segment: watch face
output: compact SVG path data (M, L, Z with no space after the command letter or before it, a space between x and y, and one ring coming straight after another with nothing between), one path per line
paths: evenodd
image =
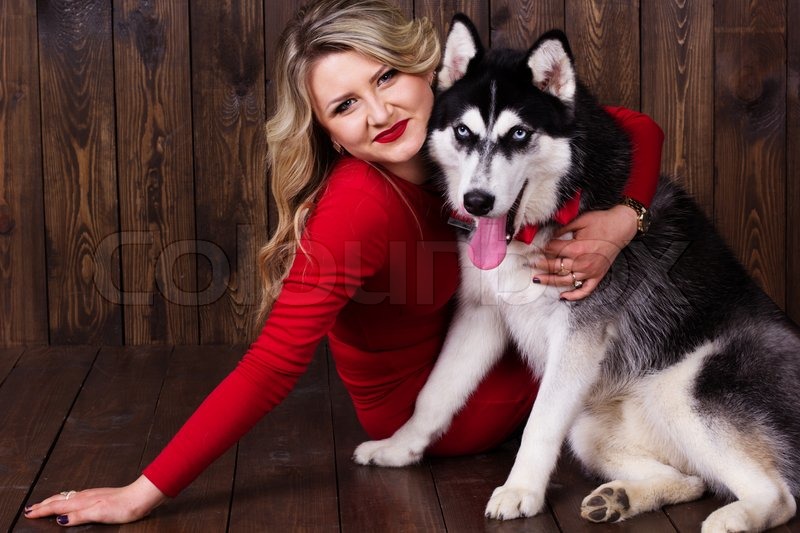
M646 211L640 216L639 221L640 231L645 234L648 230L651 222L651 217L649 211Z

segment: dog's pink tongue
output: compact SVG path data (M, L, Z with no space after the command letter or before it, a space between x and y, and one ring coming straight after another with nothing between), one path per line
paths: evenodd
M506 222L507 216L496 218L488 218L482 217L477 219L477 226L469 243L468 256L475 266L483 270L489 270L498 266L503 260L506 254L507 245L505 232L506 230Z

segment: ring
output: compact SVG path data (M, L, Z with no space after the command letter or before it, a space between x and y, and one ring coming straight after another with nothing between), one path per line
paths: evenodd
M560 266L557 275L563 276L567 274L569 271L567 271L564 267L564 259L563 257L558 259L560 259Z
M77 491L72 490L68 491L63 491L59 494L65 497L65 500L69 500L70 498L71 497L77 493Z
M575 289L579 289L583 286L583 281L579 280L577 280L575 275L574 272L570 272L571 275L573 280L573 286Z

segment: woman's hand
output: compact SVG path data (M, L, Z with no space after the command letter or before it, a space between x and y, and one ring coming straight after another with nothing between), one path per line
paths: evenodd
M637 216L634 210L624 205L619 205L607 210L586 212L559 230L544 248L545 258L536 262L535 267L546 273L538 275L534 278L534 282L563 287L576 287L576 280L579 287L561 294L562 299L573 301L587 297L599 284L622 249L635 237L637 229ZM568 232L573 232L573 240L562 240L557 238Z
M136 521L146 516L156 507L168 498L144 476L140 476L135 482L124 487L114 488L101 488L61 493L50 497L25 509L25 516L30 519L56 515L56 522L63 526L71 526L89 523L121 524Z

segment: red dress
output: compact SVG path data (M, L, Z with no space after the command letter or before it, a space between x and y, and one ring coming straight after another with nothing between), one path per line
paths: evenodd
M416 398L434 364L443 343L452 312L452 302L459 280L457 248L440 196L432 187L415 185L400 178L383 176L364 161L343 157L335 167L303 233L302 244L305 254L299 251L262 332L230 375L210 394L158 457L143 472L167 496L175 496L287 395L310 362L318 343L327 335L336 368L353 401L360 422L371 438L387 438L411 416ZM429 453L450 455L481 452L502 443L526 418L538 388L526 365L515 355L507 354L479 387L443 437L430 448ZM633 172L626 193L648 206L657 181L663 133L648 117L622 108L607 108L631 136L635 148Z

